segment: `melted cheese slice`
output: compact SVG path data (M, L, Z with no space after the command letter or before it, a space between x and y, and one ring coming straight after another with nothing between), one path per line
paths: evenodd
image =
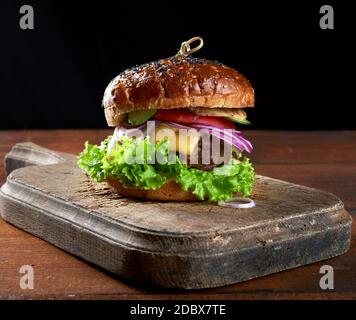
M166 139L169 141L169 150L179 152L187 155L191 155L193 153L194 149L198 147L198 145L201 135L197 130L193 129L179 129L173 128L163 124L159 124L156 128L155 133L155 142L160 141Z

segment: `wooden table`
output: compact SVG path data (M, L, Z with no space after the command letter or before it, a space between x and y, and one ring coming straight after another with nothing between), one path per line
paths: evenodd
M112 275L72 256L55 247L0 220L0 299L109 299L325 299L356 299L356 142L356 131L306 132L264 131L249 131L244 134L253 142L255 149L251 158L255 166L257 173L332 192L343 200L347 209L353 216L353 236L350 252L339 257L293 270L287 271L242 283L218 288L191 291L167 290L138 286ZM97 143L109 134L111 130L59 130L47 131L32 130L30 131L0 131L0 184L5 181L3 158L14 143L26 141L31 141L45 147L70 153L78 153L86 140ZM19 287L20 274L19 270L22 265L32 265L34 269L34 290L24 290ZM321 290L319 284L321 266L327 264L334 268L334 290Z

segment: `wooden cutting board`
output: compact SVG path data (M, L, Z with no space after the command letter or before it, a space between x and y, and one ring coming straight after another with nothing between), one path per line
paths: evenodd
M7 181L0 190L0 216L8 222L92 263L131 280L172 288L203 288L219 286L238 282L330 258L346 252L350 248L351 228L351 217L345 210L342 202L335 196L326 192L258 175L253 196L257 206L249 209L233 209L200 202L180 203L148 202L130 199L112 193L104 185L91 182L82 170L77 167L75 156L46 149L30 143L21 143L15 145L5 159L5 167L8 174Z

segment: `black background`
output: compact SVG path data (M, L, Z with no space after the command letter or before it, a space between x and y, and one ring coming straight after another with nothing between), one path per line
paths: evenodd
M352 112L355 105L353 94L354 29L351 9L346 2L335 3L331 1L309 2L201 1L103 1L1 1L0 30L1 34L0 107L0 129L39 128L93 128L106 127L101 102L104 89L110 80L125 68L175 54L179 48L181 42L197 35L204 37L205 45L195 56L218 60L237 69L251 81L256 93L256 106L248 113L254 129L347 129L356 128L355 119ZM35 16L35 30L21 30L19 26L19 7L24 4L33 5ZM331 4L335 12L335 30L321 30L319 26L320 15L319 10L322 4Z

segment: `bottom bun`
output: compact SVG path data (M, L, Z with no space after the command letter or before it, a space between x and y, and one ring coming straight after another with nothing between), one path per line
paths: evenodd
M182 190L179 184L172 180L167 182L158 189L154 190L137 189L133 188L127 188L122 185L118 180L111 178L107 178L106 182L109 188L121 195L131 198L136 198L155 201L197 201L198 199L196 196L189 191L189 192Z

